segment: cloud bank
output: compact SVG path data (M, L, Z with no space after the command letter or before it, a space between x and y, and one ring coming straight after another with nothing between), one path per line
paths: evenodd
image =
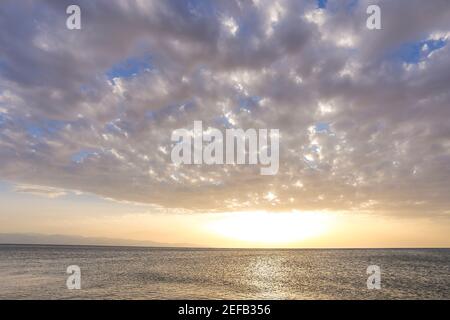
M6 1L0 3L0 178L18 183L61 189L79 190L118 200L147 203L166 208L201 211L268 210L349 210L400 215L449 215L450 205L448 194L450 177L450 6L447 0L347 1L293 1L101 1ZM205 126L221 128L280 128L280 169L276 176L260 176L258 165L175 166L170 160L171 132L178 128L191 128L194 120L201 120ZM67 6L75 3L82 8L82 30L68 30L65 26ZM367 6L378 2L382 11L382 30L367 30Z

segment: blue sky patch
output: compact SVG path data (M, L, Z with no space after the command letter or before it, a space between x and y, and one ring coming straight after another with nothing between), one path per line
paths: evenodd
M4 124L6 121L6 114L1 112L0 113L0 126Z
M317 0L317 2L318 8L322 8L322 9L326 8L326 5L328 0Z
M405 44L401 46L392 55L394 59L399 59L403 62L411 64L416 64L420 62L426 58L430 53L443 47L446 45L446 41L442 39L437 40L429 40Z
M111 121L106 124L104 129L109 133L118 134L126 136L128 136L128 133L133 130L133 126L127 122L120 119L116 119Z
M157 110L149 110L145 113L145 117L150 120L155 120L161 117L174 116L178 116L184 113L189 112L196 109L196 105L194 101L184 101L186 102L177 103L169 105L168 105Z
M31 137L36 138L41 138L44 136L53 135L57 133L64 128L67 123L62 121L52 120L46 120L41 123L37 124L29 124L25 126L26 130L26 131Z
M3 73L2 70L3 72L6 67L6 61L5 61L1 59L0 60L0 74Z
M319 122L315 124L315 131L318 133L329 133L331 132L329 124L324 122Z
M106 73L107 77L111 80L115 78L128 78L141 73L146 70L151 70L152 68L149 56L144 58L130 58L118 63L110 68Z
M83 163L87 158L98 155L98 152L97 152L93 150L82 150L72 155L71 160L76 163L79 164Z
M249 97L245 97L239 98L238 103L239 106L237 111L244 111L251 112L256 108L257 108L259 103L261 99L259 96L251 96Z
M224 114L223 116L216 117L214 121L215 123L216 124L222 127L229 129L234 128L234 126Z
M343 10L349 13L352 13L357 7L359 0L339 0L335 1L323 0L317 0L317 9L325 9L331 13L338 13L338 12Z
M156 120L157 116L157 113L155 111L151 110L147 111L146 110L145 116L147 119L152 120Z
M33 125L29 125L26 130L28 134L29 135L34 138L40 138L44 135L44 131L41 127Z

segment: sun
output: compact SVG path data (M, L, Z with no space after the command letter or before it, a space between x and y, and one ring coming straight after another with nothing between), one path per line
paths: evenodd
M301 212L297 211L287 212L276 212L255 211L251 212L247 212L229 213L223 214L215 220L209 223L207 227L211 232L229 239L247 242L272 245L281 244L287 244L318 236L326 232L332 221L328 214L321 212Z

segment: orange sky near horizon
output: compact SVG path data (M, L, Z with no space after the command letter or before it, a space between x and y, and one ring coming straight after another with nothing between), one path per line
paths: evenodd
M169 244L181 244L205 247L304 248L366 248L389 247L450 247L450 225L446 217L432 219L425 216L411 217L395 217L369 213L320 211L312 212L293 211L289 212L272 212L264 211L252 212L196 213L155 212L146 205L123 203L84 194L53 197L23 193L18 193L4 185L0 193L2 212L0 216L0 233L33 233L71 235L89 237L100 237L141 241L151 241Z

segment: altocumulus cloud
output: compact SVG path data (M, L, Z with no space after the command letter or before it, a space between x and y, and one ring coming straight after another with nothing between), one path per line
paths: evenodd
M349 210L401 215L448 214L450 205L448 194L450 177L450 45L450 5L448 0L346 1L215 1L21 1L3 0L0 5L0 178L22 184L48 187L19 187L18 191L52 194L61 189L79 190L118 200L146 203L179 210L220 211L266 209L275 210ZM194 120L202 120L205 127L280 128L280 169L276 176L260 176L258 166L174 166L170 160L171 132L178 128L190 128ZM65 28L65 8L74 2L82 8L82 30L70 31ZM382 10L382 30L370 31L365 26L367 5L378 3Z

